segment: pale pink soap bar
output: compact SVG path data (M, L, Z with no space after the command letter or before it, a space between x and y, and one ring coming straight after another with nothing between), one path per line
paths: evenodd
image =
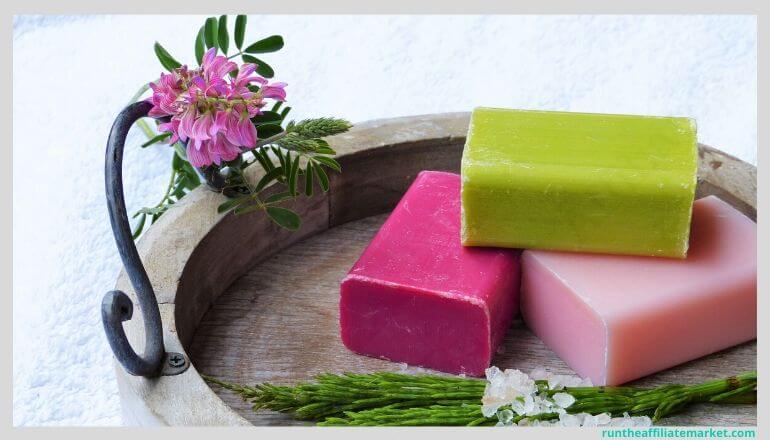
M690 248L686 260L648 257L618 256L537 251L525 251L522 258L523 277L521 306L523 319L536 335L581 376L590 377L595 384L617 385L714 352L756 338L756 282L757 268L756 245L756 224L719 198L711 196L694 202Z
M387 220L341 284L340 319L342 341L346 347L357 353L458 374L482 376L518 309L520 271L518 250L462 247L460 240L460 175L448 173L426 171L420 173Z

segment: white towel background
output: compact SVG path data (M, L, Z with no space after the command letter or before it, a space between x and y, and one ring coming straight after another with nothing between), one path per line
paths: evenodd
M356 121L406 115L470 110L477 105L535 109L687 116L697 118L700 140L755 164L757 128L756 19L752 17L685 16L250 16L246 41L281 33L287 44L281 52L263 56L277 70L276 79L287 82L293 118L332 115ZM14 425L112 425L122 423L110 352L100 325L99 306L103 294L113 287L120 265L109 227L103 189L103 156L106 137L113 119L142 83L155 79L162 70L152 51L153 41L159 40L179 61L194 64L193 39L205 17L113 16L61 17L57 16L15 18L13 35L14 303L13 313ZM133 131L124 163L129 210L156 203L166 185L170 158L169 148L160 145L140 151L141 132Z

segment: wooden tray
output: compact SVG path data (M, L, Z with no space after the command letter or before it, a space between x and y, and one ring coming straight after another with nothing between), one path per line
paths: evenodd
M458 171L469 118L468 112L382 120L357 125L351 132L331 139L345 173L332 175L329 194L299 199L294 206L304 220L300 231L292 233L276 227L260 213L238 216L215 213L224 197L202 188L195 190L147 231L138 246L159 300L167 349L188 354L193 366L182 375L148 379L127 375L119 365L116 369L125 423L147 425L280 425L299 424L287 415L268 412L253 413L248 404L228 391L208 387L198 374L203 373L229 381L252 384L267 381L284 384L311 379L318 372L416 371L399 364L352 354L342 346L338 333L338 284L421 169ZM755 220L756 216L756 168L710 147L700 145L697 198L714 193ZM756 368L756 342L750 342L636 381L645 386L672 382L693 383ZM509 332L493 363L502 368L518 368L527 372L539 365L563 374L573 372L517 320ZM680 425L756 425L755 405L708 406L700 405L661 423ZM126 330L133 345L143 349L141 317L126 322ZM124 272L120 274L116 288L134 295Z

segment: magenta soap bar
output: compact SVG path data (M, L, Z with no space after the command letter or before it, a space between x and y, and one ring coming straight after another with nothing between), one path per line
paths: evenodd
M522 316L532 331L581 376L590 377L595 384L617 385L755 338L757 333L756 285L757 267L756 244L756 223L714 195L694 202L689 253L685 260L659 258L566 253L542 251L525 251L522 258Z
M420 173L387 220L341 284L340 319L342 341L347 348L361 354L457 374L482 376L518 309L520 271L519 252L506 249L462 247L460 240L460 176L452 173L426 171Z

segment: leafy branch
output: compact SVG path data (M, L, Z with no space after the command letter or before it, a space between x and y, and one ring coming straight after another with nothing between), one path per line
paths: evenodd
M221 204L218 211L241 214L262 209L278 225L291 230L298 229L301 223L298 215L290 209L279 205L298 197L302 191L308 197L314 194L314 180L323 192L329 190L329 179L326 168L339 172L342 168L333 157L336 153L323 138L347 131L351 124L341 119L323 118L284 123L291 108L278 101L271 109L255 116L251 121L257 129L258 142L252 149L235 160L200 170L205 177L215 175L225 179L225 184L221 191L231 199ZM284 39L275 34L246 45L245 38L247 18L244 14L236 16L232 35L228 29L228 16L208 17L195 36L194 47L195 57L199 66L206 51L212 49L230 59L240 57L242 62L257 64L256 72L264 78L274 78L275 70L256 55L276 52L284 47ZM198 172L187 162L184 145L178 142L174 144L175 154L172 160L172 172L164 195L155 206L142 208L134 216L137 220L134 232L134 239L140 235L148 219L153 223L190 191L202 183ZM172 71L183 65L156 41L153 51L165 70ZM144 119L137 122L149 140L142 144L143 148L168 140L170 133L156 133ZM258 162L265 175L255 185L248 182L243 170ZM267 197L261 193L268 187L275 184L286 186L284 190ZM137 102L148 89L146 83L130 101ZM301 176L305 176L302 188L297 188ZM249 85L253 92L259 92L259 86ZM234 53L229 53L233 42Z
M337 154L322 137L343 133L351 127L350 123L342 119L320 118L288 123L286 129L259 141L251 151L255 159L244 164L241 170L257 162L262 167L264 174L257 184L253 186L246 183L244 177L236 180L245 184L248 193L225 202L219 206L219 213L233 211L238 214L264 209L269 217L282 227L293 230L298 229L301 223L299 217L295 212L275 205L300 195L298 184L300 176L304 176L304 185L301 190L308 198L314 194L314 178L323 192L329 191L329 180L325 167L341 173L341 166L332 156ZM259 194L273 183L282 184L287 188L263 201Z
M495 425L498 421L497 416L485 417L481 410L481 400L485 391L486 381L459 377L428 375L413 375L384 372L366 374L323 374L316 376L315 381L291 386L283 386L265 383L254 386L237 385L204 375L206 381L234 392L253 405L253 410L265 409L293 414L296 419L312 421L319 425L378 426L460 425L464 426ZM625 413L634 416L650 416L655 421L680 411L693 403L756 403L757 373L753 371L738 375L694 385L666 385L654 388L620 387L568 387L561 390L549 390L547 381L535 381L538 388L547 393L569 393L576 401L565 410L570 414L587 413L594 415L608 413L613 416L621 416ZM513 421L518 422L526 418L532 420L551 420L559 418L559 414L551 412L530 416L516 416Z

